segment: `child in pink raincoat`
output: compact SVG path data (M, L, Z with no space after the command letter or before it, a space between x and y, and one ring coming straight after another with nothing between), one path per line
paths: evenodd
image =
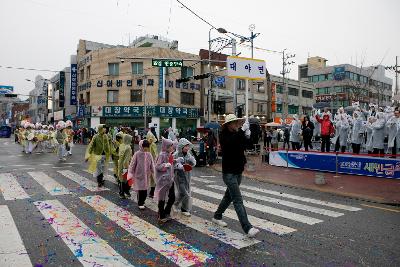
M145 208L145 201L147 197L147 191L149 186L148 184L149 178L155 173L153 159L151 154L149 151L150 143L146 140L141 140L139 143L139 149L133 156L128 169L128 179L133 177L134 181L133 190L137 191L138 197L138 203L139 209L144 210Z
M156 185L154 198L158 203L158 209L159 223L164 223L171 219L170 215L172 206L175 200L174 185L174 169L173 165L174 161L172 152L173 153L175 149L174 142L168 139L162 138L162 146L160 154L158 155L155 167L156 173ZM166 199L168 194L168 201L166 205L165 203Z

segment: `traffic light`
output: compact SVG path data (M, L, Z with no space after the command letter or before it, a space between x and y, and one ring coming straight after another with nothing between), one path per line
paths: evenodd
M180 79L176 79L176 83L182 83L190 81L190 78L182 78Z
M5 94L5 97L9 97L12 98L17 97L17 94Z
M225 106L225 101L223 101L215 100L214 103L214 112L215 114L219 114L220 115L225 113L226 105Z
M198 75L197 75L193 77L195 80L199 80L208 78L210 75L210 73L206 73Z

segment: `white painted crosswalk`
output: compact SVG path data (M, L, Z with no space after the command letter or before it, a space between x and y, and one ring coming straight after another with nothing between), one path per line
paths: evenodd
M7 206L3 205L0 205L0 266L7 267L28 266L32 266L31 262L12 216Z
M128 261L119 254L109 245L93 231L65 207L62 203L57 200L49 200L43 201L34 202L35 205L50 224L54 230L60 237L83 266L91 267L92 266L132 266Z
M77 183L81 186L84 187L90 191L95 192L109 190L108 188L104 187L98 187L97 183L82 176L72 171L68 170L67 170L58 171L58 172L68 178Z
M80 201L89 209L104 216L105 220L113 223L150 248L172 265L191 266L206 264L215 258L214 252L199 246L196 238L179 238L158 224L153 225L141 216L141 211L133 212L120 206L121 203L112 200L118 193L114 176L105 175L109 188L98 188L96 179L89 174L67 168L73 165L67 165L64 169L45 171L28 171L23 184L29 184L29 179L49 193L50 200L34 201L34 205L60 238L58 242L64 243L71 251L83 266L133 266L131 262L118 253L115 244L108 244L105 237L97 233L92 224L87 225L79 219L81 215L79 209L69 210L61 201L65 199L80 197ZM313 225L324 222L326 218L339 218L347 213L361 210L360 208L296 195L280 193L276 191L241 184L242 192L250 223L267 234L275 234L281 236L297 232L303 229L297 222L308 225ZM229 227L221 227L211 222L211 218L223 196L220 192L227 189L207 177L194 176L192 181L196 181L196 185L192 185L192 199L193 211L191 217L186 217L179 213L173 214L174 221L185 226L193 235L212 240L211 244L222 244L233 249L244 249L256 246L262 240L248 238L242 231L235 211L232 207L223 212ZM13 212L18 212L5 205L0 205L0 266L31 266L31 260L23 242L25 233L20 233L13 219ZM7 203L14 200L31 198L18 181L14 173L0 173L0 201ZM71 183L63 182L60 178L72 181L94 193L90 196L80 195ZM147 214L157 216L158 204L151 199L146 199ZM279 223L271 221L268 214L280 217ZM131 202L136 200L136 193L132 192L132 199L123 201ZM107 191L101 196L94 194L101 191ZM260 212L267 214L265 218ZM30 200L27 205L33 205ZM174 225L173 221L168 225Z
M97 211L101 213L134 236L151 247L159 253L166 257L171 261L179 266L190 266L205 262L212 259L212 255L202 251L178 239L175 235L169 234L118 206L100 196L87 196L80 199L88 204Z
M16 178L13 174L9 173L0 173L0 191L2 194L5 200L12 200L29 198L29 196L18 182Z

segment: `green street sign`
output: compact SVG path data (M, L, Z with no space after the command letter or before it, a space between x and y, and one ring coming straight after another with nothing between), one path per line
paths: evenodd
M152 66L157 67L183 67L183 60L175 59L152 59Z

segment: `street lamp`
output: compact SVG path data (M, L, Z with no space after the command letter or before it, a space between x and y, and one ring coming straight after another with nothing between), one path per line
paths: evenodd
M211 104L211 99L210 95L212 87L211 76L211 42L212 44L211 35L211 31L214 29L218 31L220 33L225 34L229 32L226 29L222 28L218 28L212 27L209 31L209 37L208 44L209 42L208 57L208 69L210 74L208 78L208 91L207 100L208 104L207 108L208 112L207 117L207 122L210 122ZM218 90L217 88L216 96L216 100L218 100Z

